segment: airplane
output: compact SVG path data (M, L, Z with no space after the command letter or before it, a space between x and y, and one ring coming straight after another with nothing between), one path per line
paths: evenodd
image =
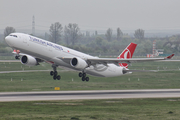
M135 71L136 70L130 70L128 69L128 65L133 62L143 62L165 60L170 59L175 55L173 54L164 58L132 58L134 52L136 48L137 44L131 42L117 58L101 58L92 56L72 49L61 45L50 42L34 36L22 33L12 33L6 37L5 38L6 43L11 47L11 48L16 49L12 52L16 54L15 58L20 60L22 64L30 66L34 66L38 65L42 62L46 62L52 64L53 71L50 72L50 75L53 76L54 81L55 79L60 80L61 76L57 74L57 66L61 66L73 69L82 72L79 72L79 77L81 77L82 81L89 81L89 77L85 74L89 74L94 76L103 77L113 77L131 73Z

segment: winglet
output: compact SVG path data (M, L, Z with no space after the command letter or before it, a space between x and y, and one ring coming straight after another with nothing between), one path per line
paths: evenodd
M173 54L169 56L164 59L170 59L175 55Z

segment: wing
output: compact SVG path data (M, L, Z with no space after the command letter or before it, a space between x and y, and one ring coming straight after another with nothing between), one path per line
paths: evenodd
M128 64L134 62L138 62L153 61L158 61L170 59L175 55L173 54L169 56L164 58L134 58L124 59L110 58L97 58L93 59L95 58L89 59L86 60L88 61L92 64L102 64L113 63L117 65L120 63L127 63Z
M88 64L89 65L103 64L106 65L109 63L113 63L114 64L119 65L119 63L125 63L129 64L133 62L138 62L153 61L158 61L170 59L175 55L173 54L169 56L164 58L135 58L125 59L109 58L90 58L84 59ZM70 60L73 58L71 57L57 57L57 58L62 60L63 61L67 63L70 63Z

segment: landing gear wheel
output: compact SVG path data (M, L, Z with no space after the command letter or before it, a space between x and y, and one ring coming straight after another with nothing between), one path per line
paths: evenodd
M53 79L56 80L57 78L56 74L55 76L54 74Z
M79 76L80 77L84 76L83 75L80 71Z
M82 74L84 78L86 77L86 73L84 73Z
M57 71L54 71L54 75L57 76Z
M82 81L85 81L85 77L82 77Z
M85 78L87 82L89 81L89 77L87 77Z
M79 75L79 77L82 77L82 81L87 81L88 82L89 81L89 77L86 77L86 73L84 72L80 72Z
M53 70L52 72L51 70L50 75L53 76L54 74Z
M59 74L57 77L57 80L60 80L61 78L61 76Z
M15 56L15 59L19 59L19 56Z

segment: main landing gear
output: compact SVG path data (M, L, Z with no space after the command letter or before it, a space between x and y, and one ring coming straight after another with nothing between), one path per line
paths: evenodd
M89 81L89 77L86 77L86 73L82 72L80 72L79 75L79 77L82 77L82 81L87 81L88 82Z
M62 78L60 77L62 76L58 75L57 70L57 66L56 65L52 65L53 71L50 72L50 75L54 77L53 78L55 81L56 79L59 80Z

